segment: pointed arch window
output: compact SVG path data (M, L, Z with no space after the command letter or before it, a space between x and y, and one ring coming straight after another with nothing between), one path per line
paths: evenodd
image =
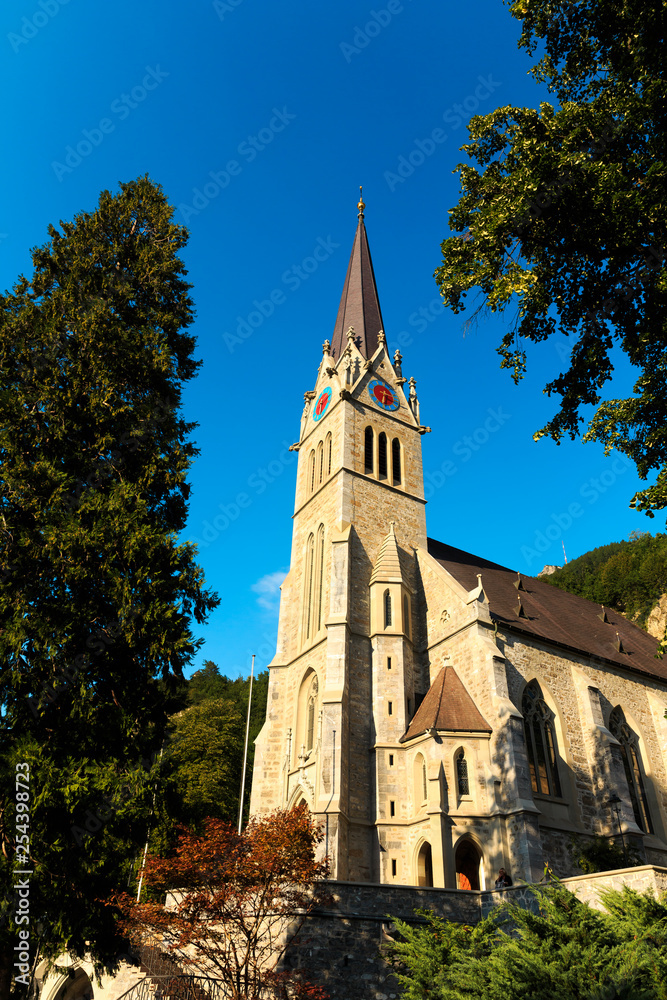
M327 477L331 475L332 463L332 437L331 433L328 433L325 442L325 453L326 473Z
M364 470L366 474L372 474L374 469L373 453L374 449L374 433L372 427L368 426L365 430L364 463Z
M524 718L524 732L530 772L532 789L535 793L557 797L561 797L561 788L557 765L557 746L553 721L553 714L544 701L540 687L536 681L532 681L526 687L522 700L522 711Z
M646 833L653 833L653 829L642 774L641 761L638 738L629 726L621 709L618 705L611 713L609 725L609 729L613 736L619 741L628 788L632 804L635 821L640 828Z
M313 596L314 556L314 536L312 533L308 539L306 547L306 554L304 584L304 630L305 638L309 639L311 635Z
M384 627L387 628L392 625L392 604L390 591L387 589L384 593L383 603L384 605Z
M407 594L403 594L403 618L404 616L403 629L404 633L409 637L410 633L409 600Z
M413 776L414 804L415 812L418 812L427 800L428 796L428 781L427 766L425 758L420 752L416 754L413 764Z
M392 441L391 451L392 449L392 479L393 485L400 485L402 481L401 470L401 450L399 438L394 438Z
M468 767L464 749L460 748L457 752L455 757L457 786L459 796L469 796L470 792L469 784Z
M315 676L312 681L308 694L306 717L306 724L305 743L306 751L312 751L315 743L315 727L318 687L317 677Z
M324 466L324 452L323 443L321 440L318 445L317 452L317 466L318 484L321 484L323 480Z
M324 552L324 526L322 523L318 528L316 549L317 569L317 588L315 604L315 620L314 633L319 632L322 624L323 588Z
M378 475L380 479L387 479L387 438L385 432L380 432L378 439Z
M309 457L308 476L308 488L310 493L312 493L314 489L315 481L315 451L311 450Z

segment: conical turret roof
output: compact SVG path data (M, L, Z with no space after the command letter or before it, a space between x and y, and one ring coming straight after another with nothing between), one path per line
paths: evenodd
M359 213L359 219L331 343L331 355L337 362L347 345L347 332L351 326L356 334L355 341L363 357L367 359L372 357L378 346L378 334L383 328L383 324L378 295L365 226L362 206Z
M370 579L370 584L377 582L402 582L402 575L397 542L393 520L390 524L390 529L383 542Z
M412 720L406 733L401 737L399 742L406 742L432 729L453 732L491 732L492 728L484 719L452 666L442 667Z

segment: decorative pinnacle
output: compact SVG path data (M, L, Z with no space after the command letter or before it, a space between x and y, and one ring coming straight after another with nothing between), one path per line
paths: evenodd
M366 206L363 201L362 192L362 186L360 186L360 199L357 206L358 210L358 218L363 220L364 216L364 210Z
M331 348L330 342L327 338L322 345L323 350L323 354L324 354L328 355L330 351L330 346Z

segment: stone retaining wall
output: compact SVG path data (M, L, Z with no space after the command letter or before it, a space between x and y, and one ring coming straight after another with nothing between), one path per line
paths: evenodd
M335 901L332 909L319 911L308 919L287 955L287 964L292 967L305 967L328 990L333 1000L392 1000L401 996L401 991L381 952L392 936L392 917L415 923L424 921L414 911L427 908L445 919L471 924L476 923L508 898L526 907L535 906L535 898L530 886L517 885L501 891L467 891L334 881L329 887ZM608 888L619 888L626 884L639 891L651 890L656 893L667 891L667 868L648 866L573 877L562 880L562 884L584 901L600 908L599 892Z

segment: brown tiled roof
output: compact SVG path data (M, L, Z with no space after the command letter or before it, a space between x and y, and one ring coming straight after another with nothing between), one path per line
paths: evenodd
M601 607L597 604L562 590L538 578L522 577L522 589L516 589L517 572L432 539L428 539L428 552L469 592L477 583L477 574L481 573L484 590L488 598L491 616L499 625L517 632L526 633L542 640L667 681L667 660L656 659L657 640L613 610L606 609L607 622L601 621ZM620 638L622 652L616 647Z
M383 326L378 295L364 222L360 218L356 232L335 326L331 341L331 356L338 361L347 345L347 332L351 325L356 335L356 343L363 357L368 359L376 352L379 343L378 335Z
M418 736L431 729L454 732L492 732L491 728L482 716L452 666L447 666L442 668L430 688L400 742L405 742Z

